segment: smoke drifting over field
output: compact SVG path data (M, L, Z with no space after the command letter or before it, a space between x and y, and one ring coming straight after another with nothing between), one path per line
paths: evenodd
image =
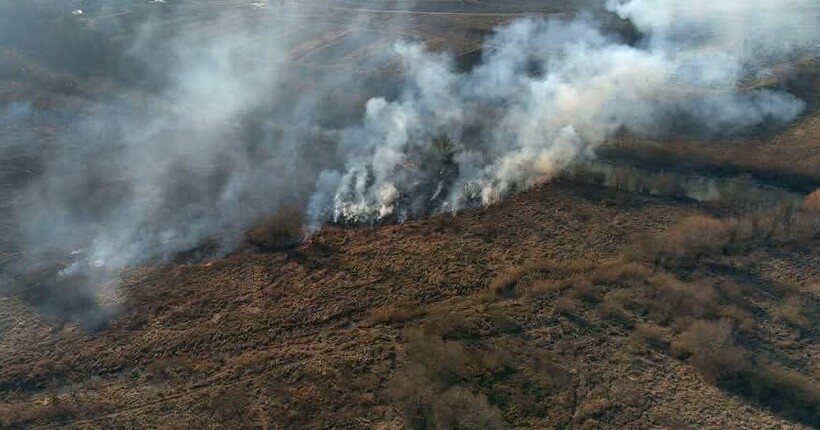
M656 135L682 128L702 134L735 135L762 125L787 123L797 117L805 105L791 94L770 90L734 91L740 81L769 61L790 58L818 44L817 12L788 1L714 1L705 7L669 0L609 1L608 9L634 24L643 37L631 45L601 31L592 17L569 20L520 19L500 28L487 40L482 61L470 71L459 71L451 54L432 52L418 42L380 38L353 30L354 37L366 38L374 54L348 68L303 68L289 63L289 35L312 25L294 5L277 10L277 25L236 26L228 16L217 26L170 31L154 20L147 21L123 58L140 65L152 90L114 90L113 95L73 104L68 112L31 113L26 121L42 121L57 129L56 147L42 163L42 174L27 184L16 208L19 244L29 255L74 254L75 263L61 272L66 275L92 267L111 268L167 258L217 237L219 249L230 250L254 221L286 204L305 204L308 215L307 232L329 222L399 221L437 211L451 212L472 206L489 204L548 179L594 149L623 126L637 133ZM26 116L7 109L2 114L4 123ZM365 18L355 17L349 24L350 30L363 27ZM3 142L4 158L16 146ZM378 71L393 69L399 63L398 75ZM359 93L367 96L362 113Z
M726 2L703 8L670 1L611 1L608 8L634 23L647 39L632 47L600 32L594 23L581 19L570 22L522 20L501 28L488 42L484 62L469 74L456 74L450 57L426 52L422 46L399 44L393 49L403 60L407 80L398 99L371 98L363 122L341 144L348 148L347 170L339 175L322 177L339 183L335 188L322 184L333 196L319 193L315 207L333 209L324 218L366 221L393 215L401 219L417 215L433 205L437 210L455 211L471 203L492 204L513 190L521 190L551 177L623 126L638 133L658 134L681 124L705 134L734 134L768 122L783 123L793 120L803 109L803 103L788 93L765 90L739 93L734 91L743 77L755 69L753 65L809 46L817 37L817 27L797 11L783 12L772 5ZM426 162L414 163L426 153L436 135L446 135L454 142L447 159L454 165L429 168ZM452 176L440 174L442 168L455 170ZM438 171L437 185L429 186ZM468 128L481 133L465 134Z

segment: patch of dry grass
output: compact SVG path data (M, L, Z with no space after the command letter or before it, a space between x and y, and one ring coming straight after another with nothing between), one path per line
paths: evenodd
M372 325L383 324L401 324L421 317L427 314L426 309L412 305L399 306L401 305L388 305L373 309L366 318L367 322Z

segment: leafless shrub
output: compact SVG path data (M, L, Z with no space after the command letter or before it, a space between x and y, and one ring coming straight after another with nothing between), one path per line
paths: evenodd
M755 226L750 218L736 218L725 221L729 232L729 247L732 252L737 253L745 252L749 247L751 243L755 240L757 232L755 230Z
M649 278L644 285L613 292L612 300L616 300L622 303L625 308L646 316L653 320L664 324L675 319L685 317L695 317L699 318L713 316L716 309L717 296L713 286L709 284L685 282L679 280L673 276L665 273L658 273Z
M820 281L809 284L806 288L806 291L814 297L816 298L820 298Z
M745 288L732 281L722 281L715 285L716 290L723 300L730 302L739 302L744 300L746 296Z
M660 411L655 411L651 413L652 418L656 423L660 424L663 428L670 429L691 430L695 428L695 427L688 424L685 418L681 416L677 410L669 411L671 410L662 410Z
M558 177L565 180L575 183L583 183L599 185L606 183L606 176L603 172L596 171L582 164L578 164L569 168L565 169L558 173Z
M391 395L402 407L406 429L503 429L507 427L498 408L491 405L483 394L476 394L461 386L454 386L443 389L433 381L429 381L426 371L418 364L413 364L395 377L391 384Z
M779 279L773 281L773 286L775 290L781 293L788 294L799 294L801 290L800 284L790 279Z
M664 233L650 240L643 245L643 257L651 261L666 266L688 265L697 262L700 258L721 253L728 243L730 238L729 230L724 222L718 219L701 215L694 215L681 220Z
M741 332L751 332L755 327L755 321L751 314L750 314L737 305L732 304L721 306L718 310L717 314L720 318L731 320Z
M737 381L736 391L765 405L777 412L794 420L811 425L820 422L820 385L812 378L795 371L776 364L763 364L753 371L742 381Z
M774 243L798 243L810 241L820 236L820 217L817 212L810 211L811 203L805 204L801 207L791 202L784 203L757 209L742 217L725 221L730 236L729 247L734 252L743 251L756 246L765 246Z
M497 373L509 368L512 359L510 355L491 348L473 347L469 348L460 342L444 340L439 337L427 335L419 330L408 331L408 363L396 376L391 383L390 394L402 407L406 428L421 429L433 428L438 429L502 429L507 427L497 407L490 405L485 395L471 390L465 386L469 379Z
M820 213L813 211L802 211L795 213L788 218L789 224L786 240L793 242L805 242L820 238Z
M480 333L482 329L481 319L470 318L460 313L445 313L440 315L437 315L425 322L423 326L423 333L427 335L437 336L446 339L456 339L477 337ZM411 339L417 338L415 331L411 331Z
M590 303L596 303L602 300L601 292L597 290L589 279L580 277L575 277L570 285L571 289L569 293L570 297Z
M805 211L815 214L820 215L820 188L811 193L805 198L802 206Z
M632 168L620 166L616 166L612 178L613 184L616 189L627 191L637 191L639 179L640 179L636 170Z
M304 218L304 213L300 206L296 205L289 205L281 208L271 216L262 220L253 227L247 234L248 241L253 245L263 249L278 249L296 245L304 238L303 226Z
M745 351L736 345L733 324L726 319L717 321L696 320L673 342L673 350L684 355L688 355L688 361L707 378L713 381L717 381L737 374L748 367L748 363Z
M438 387L429 383L429 373L426 367L419 363L410 363L391 380L390 394L393 399L398 402L402 410L406 429L426 429L430 424L432 413L431 403L435 399Z
M81 406L72 396L58 395L53 393L31 402L26 402L7 409L0 409L0 423L6 428L27 428L38 423L42 424L47 423L62 422L66 423L83 415L83 412L91 412L98 411L98 405L86 404Z
M767 241L771 239L775 233L778 227L778 221L774 215L774 211L769 212L762 210L757 210L746 217L751 222L753 234L754 234L753 239Z
M477 346L469 347L459 341L444 339L436 335L432 335L416 329L408 332L408 358L410 362L424 363L427 368L431 372L431 378L448 385L469 377L500 372L512 365L512 356L505 352L494 348Z
M662 174L658 179L655 185L655 188L660 195L674 197L685 196L686 191L680 180L678 180L674 175Z

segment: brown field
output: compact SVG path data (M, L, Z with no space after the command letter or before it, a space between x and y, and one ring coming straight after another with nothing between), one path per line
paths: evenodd
M36 294L6 288L2 270L17 255L4 238L8 226L0 220L0 429L96 428L447 429L559 428L564 429L795 429L820 427L820 190L820 121L814 93L806 93L810 108L797 124L770 135L716 142L685 137L662 139L621 136L599 151L604 161L627 167L602 180L582 180L569 174L491 207L393 225L353 228L328 226L300 246L297 208L273 214L247 233L248 249L215 261L124 269L99 295L116 313L100 330L86 330L71 320L36 312ZM402 1L350 0L308 10L318 21L309 35L285 35L294 47L286 61L305 68L350 66L371 53L363 39L337 25L340 14L366 12L374 17L361 32L391 32L396 15L408 20L407 31L438 49L454 50L466 65L475 61L480 41L494 26L522 13L565 13L581 7L577 2L496 1ZM46 84L56 86L43 100L59 103L59 95L86 91L83 81L39 72L0 86L0 103L14 102ZM724 178L737 191L708 199L695 199L678 182L688 177ZM22 160L0 160L0 179L24 178L29 167ZM245 1L195 3L199 10L229 6L259 14ZM676 174L669 184L645 187L647 171ZM0 195L0 216L9 210L13 196ZM22 61L0 50L0 66ZM168 25L203 25L194 16ZM141 8L110 13L135 15Z
M323 230L306 249L280 253L235 255L213 263L124 270L118 315L106 329L94 333L36 315L17 297L2 298L1 422L6 428L78 428L242 426L252 428L445 428L563 427L576 428L704 428L797 428L818 423L818 280L820 276L817 213L799 211L790 222L764 213L756 220L726 216L731 210L720 203L703 205L557 182L482 211L375 228Z

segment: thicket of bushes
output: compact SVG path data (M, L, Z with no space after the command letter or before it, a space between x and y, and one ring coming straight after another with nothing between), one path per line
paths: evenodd
M486 375L494 375L505 371L511 366L512 358L509 354L490 348L470 348L460 341L443 339L436 335L427 334L420 330L408 331L407 364L392 381L391 394L403 410L406 429L503 429L508 427L497 407L490 405L485 394L471 390L466 381Z
M639 343L688 362L708 380L790 419L810 425L820 425L820 385L812 378L751 352L760 348L761 335L757 331L757 317L787 325L803 337L816 335L814 328L819 318L816 298L794 286L774 285L762 279L751 285L739 285L726 279L710 275L713 266L734 270L730 259L771 247L791 246L795 249L816 244L820 238L820 190L808 195L802 205L765 208L743 216L722 219L701 215L683 218L664 232L645 238L618 260L595 266L589 262L532 262L500 272L490 285L486 295L488 300L499 300L547 296L552 299L555 314L571 318L589 308L595 309L600 318L634 331L633 336ZM764 310L749 299L756 295L765 296L770 305Z
M681 220L666 232L638 244L638 258L669 268L694 265L704 259L742 254L757 247L788 244L802 245L809 244L820 238L820 211L813 210L820 193L816 192L807 197L802 208L789 204L757 210L745 216L723 219L700 215L691 216Z

